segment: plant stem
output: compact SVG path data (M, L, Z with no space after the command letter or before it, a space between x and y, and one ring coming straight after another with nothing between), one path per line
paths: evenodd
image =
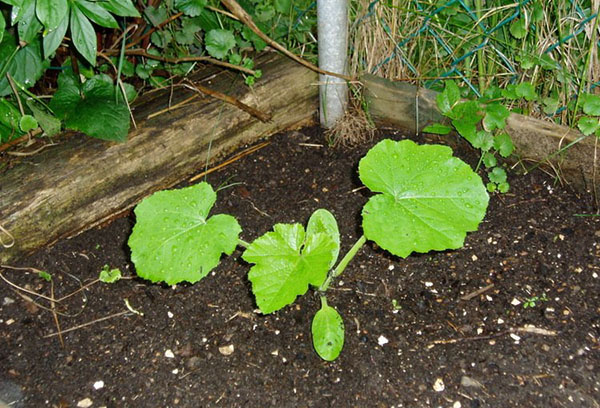
M251 244L247 242L240 238L238 238L238 245L243 246L241 247L248 248L250 245Z
M332 271L330 273L324 283L320 286L319 291L324 293L328 288L333 278L339 276L344 270L348 264L354 257L360 249L366 242L366 238L363 234L355 243L338 264L336 268Z
M327 302L326 297L325 295L320 295L321 307L322 309L328 306Z

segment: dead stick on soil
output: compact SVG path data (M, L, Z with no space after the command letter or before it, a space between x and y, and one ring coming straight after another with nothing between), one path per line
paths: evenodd
M512 328L500 332L485 336L479 336L465 337L453 339L445 339L432 341L431 346L442 344L452 344L467 341L487 340L503 336L508 334L519 333L525 333L542 335L547 336L556 336L557 332L553 330L549 330L537 327L530 325L525 326L516 328Z
M50 334L43 336L43 338L48 338L60 335L60 333L64 334L73 331L96 324L109 319L125 315L133 315L133 313L129 311L123 311L118 313L117 313L97 319L89 322L66 329L61 332L50 333Z
M355 78L345 75L324 70L321 69L307 61L297 56L278 43L273 40L261 31L256 25L249 14L234 0L221 0L222 3L242 22L264 41L271 46L293 60L310 69L320 74L332 76L343 79L347 81L354 81Z
M197 93L192 96L174 105L168 107L159 111L153 113L147 116L147 119L150 119L154 117L158 116L162 114L176 109L187 104L193 100L199 97L200 94Z
M191 90L208 95L214 98L221 100L234 106L244 111L260 120L265 123L270 122L272 117L270 114L262 112L248 105L247 105L235 98L220 92L210 89L198 84L192 84L191 82L185 81L189 83L184 83L183 86Z
M468 294L460 298L462 300L468 301L476 297L490 289L494 287L494 283L486 286Z
M55 302L51 300L50 304L52 313L57 330L57 332L62 349L63 348L65 347L60 325L58 318L58 316L55 309ZM54 299L54 283L55 282L51 281L51 298Z
M271 143L267 141L262 143L258 145L253 146L237 154L231 158L222 163L203 172L192 177L189 181L191 182L195 181L204 176L220 169L242 158L243 157L255 152L270 144Z

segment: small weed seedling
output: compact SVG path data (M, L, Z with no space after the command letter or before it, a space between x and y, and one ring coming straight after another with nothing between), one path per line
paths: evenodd
M222 214L209 216L209 212L216 199L216 194L208 183L203 183L178 190L158 192L142 201L135 209L137 221L129 240L133 260L138 275L151 281L172 284L184 281L194 283L206 276L218 264L222 254L231 254L238 244L245 248L242 258L252 265L248 274L257 305L264 314L273 313L291 304L311 287L318 291L322 304L312 320L312 335L314 348L320 357L329 361L338 358L344 343L344 323L338 311L327 303L327 290L333 279L340 275L367 240L373 241L382 248L397 256L406 257L413 252L425 253L430 251L461 248L467 232L476 230L485 213L489 199L481 178L466 164L453 156L450 148L438 145L418 145L408 140L398 141L384 140L371 149L359 164L359 175L362 182L374 193L362 210L362 225L363 233L338 263L340 240L337 222L329 211L320 208L310 216L306 228L300 224L275 224L273 229L250 243L240 240L241 227L234 217Z
M525 309L530 308L535 308L537 303L548 301L548 299L546 293L545 293L540 296L533 296L525 300L523 304L523 308Z

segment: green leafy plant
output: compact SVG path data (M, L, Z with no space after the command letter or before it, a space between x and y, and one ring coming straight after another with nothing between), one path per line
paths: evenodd
M114 283L121 279L122 278L122 274L119 268L110 268L109 265L104 265L99 275L99 281L100 281L104 283Z
M176 190L158 192L142 201L135 209L136 221L129 243L138 275L154 282L178 283L184 281L197 282L217 265L222 254L231 254L238 244L246 248L241 258L252 265L248 274L257 305L263 314L273 313L291 304L311 287L319 293L322 305L313 318L311 329L314 349L322 359L330 361L338 357L344 345L344 324L340 313L328 303L326 295L332 280L339 276L366 242L370 240L394 255L407 258L412 252L424 253L433 250L457 249L462 246L467 232L476 230L485 213L489 198L480 177L466 164L453 156L450 148L438 145L418 145L409 140L398 141L384 140L371 149L359 164L359 178L374 193L362 210L364 235L358 239L339 262L340 240L338 226L334 216L326 209L318 209L310 216L306 228L300 224L275 224L272 230L249 243L239 239L241 229L236 219L228 215L207 216L217 195L207 183Z
M509 189L506 172L498 163L497 155L503 158L509 157L514 152L514 146L511 138L504 130L510 111L503 105L493 100L487 103L473 100L461 101L461 90L454 81L450 80L445 83L445 89L437 95L437 107L443 115L450 119L451 126L437 123L423 128L424 132L439 134L447 134L454 129L475 148L481 151L480 162L477 167L482 163L488 170L488 178L487 189L491 192L498 191L505 194ZM525 83L509 88L510 94L506 93L504 98L521 98L531 98L532 89Z
M533 296L529 298L526 299L523 304L523 308L532 308L536 307L536 304L547 301L549 300L546 294L547 293L545 293L540 296Z

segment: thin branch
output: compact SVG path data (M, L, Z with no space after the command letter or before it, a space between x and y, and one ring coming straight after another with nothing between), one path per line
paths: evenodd
M234 0L220 0L234 15L264 41L272 47L281 52L285 55L304 66L320 74L332 76L343 79L347 81L355 81L353 77L346 75L323 70L311 63L297 56L278 43L273 40L261 31L256 25L249 14Z
M204 62L243 72L251 75L255 75L256 71L240 66L232 64L209 57L204 56L196 57L191 57L171 58L150 54L143 49L131 49L125 51L125 55L138 56L169 63L176 64L184 62ZM119 55L121 50L105 50L103 54L110 55Z

